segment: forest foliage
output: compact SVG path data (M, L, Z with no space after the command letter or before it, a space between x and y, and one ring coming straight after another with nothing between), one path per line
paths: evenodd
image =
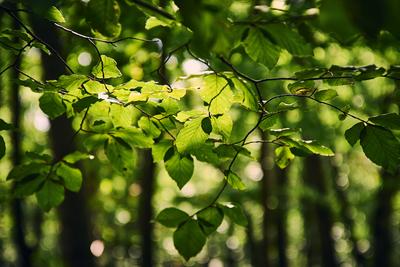
M63 203L67 191L79 192L88 174L81 168L90 160L98 159L120 177L133 177L140 163L142 151L151 150L151 159L166 172L180 190L192 180L198 162L203 162L219 172L223 179L211 181L217 186L198 201L190 213L179 205L166 207L153 217L156 222L172 230L173 246L186 261L197 255L225 220L243 227L248 227L248 215L238 200L223 198L226 191L242 194L254 186L241 176L243 166L260 160L259 147L266 145L271 149L276 167L285 169L298 158L306 158L314 155L335 157L335 140L347 140L349 150L360 146L366 158L392 175L398 174L400 163L398 89L390 90L384 109L372 92L357 91L359 96L372 100L364 110L354 106L348 91L376 80L389 86L400 79L400 67L394 62L371 61L366 65L328 65L314 53L334 45L350 50L354 47L367 47L378 54L397 46L400 33L395 23L399 4L394 0L374 3L375 9L360 1L272 1L282 7L273 7L271 1L210 0L196 1L150 1L132 0L42 1L1 1L0 6L1 17L0 47L8 56L2 56L0 74L2 78L14 70L18 77L8 83L29 88L35 94L38 107L51 121L64 116L73 121L74 133L68 142L78 144L76 150L59 158L52 153L50 144L30 149L24 154L22 162L3 174L6 181L8 198L26 198L34 194L38 206L47 212ZM40 77L40 71L31 71L30 52L33 48L56 59L66 72L55 79L47 80ZM0 122L0 156L6 160L14 147L6 136L11 132L23 130L12 124L6 111ZM34 26L36 19L57 30L63 40L63 51L56 50ZM176 67L189 58L200 71L184 73ZM93 61L79 65L71 55L81 54L89 50ZM322 110L334 111L336 124L328 124L320 117ZM368 14L374 19L380 11L386 14L381 20L365 19Z

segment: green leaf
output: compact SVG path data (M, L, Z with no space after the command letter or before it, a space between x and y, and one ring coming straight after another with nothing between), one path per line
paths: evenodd
M330 100L334 98L339 95L335 92L337 91L332 89L329 89L325 90L318 91L314 94L314 98L320 101L325 101Z
M127 143L122 140L118 138L109 138L105 145L105 154L112 164L110 165L118 171L125 173L131 170L134 165L135 161L135 156L131 148Z
M300 132L300 129L286 128L282 128L278 129L269 129L270 133L278 138L285 136L288 136L293 135Z
M72 74L70 75L61 75L58 80L54 83L53 84L59 88L61 87L67 91L71 91L75 90L80 89L83 83L89 80L87 76L78 74Z
M26 151L28 152L25 152L25 156L30 159L36 161L40 161L45 162L49 164L51 164L53 160L53 157L49 155L44 153L39 153L30 151Z
M288 85L288 90L292 93L290 94L303 95L308 95L315 90L315 83L316 82L308 80L310 81L297 81Z
M204 132L202 125L203 118L200 117L186 122L183 128L179 132L176 138L175 144L179 152L183 153L184 152L189 152L194 150L203 145L208 138L208 134Z
M65 113L66 109L64 105L61 97L56 93L45 93L40 97L39 101L39 105L42 111L46 114L52 119L53 119Z
M0 131L5 130L9 130L13 129L13 128L12 124L7 123L2 119L0 119Z
M167 152L164 159L165 163L165 167L167 171L170 176L177 184L180 189L190 180L193 174L194 168L193 158L188 155L182 155L177 151L173 148L170 148Z
M148 136L145 135L140 129L132 127L124 129L120 129L116 132L112 133L113 136L120 138L123 140L132 147L145 148L151 148L154 142L152 138Z
M23 179L34 174L47 174L50 169L49 165L43 163L33 162L28 162L30 163L15 166L9 173L6 179L6 180L10 180L12 179L18 181Z
M252 86L247 82L237 78L233 78L232 81L234 85L234 87L239 93L240 99L241 99L239 103L250 110L257 111L258 109L257 99L256 94L257 94Z
M159 26L166 27L170 26L170 24L157 18L152 16L146 20L145 28L146 30L150 30L151 29Z
M212 126L214 132L221 135L222 136L224 140L228 140L231 134L233 126L233 122L230 114L228 113L227 113L220 116L214 116L211 118Z
M63 158L63 162L64 161L68 163L73 164L81 160L94 158L94 157L86 153L83 153L79 151L74 151L74 152L67 155Z
M305 41L301 35L287 26L283 24L267 24L269 25L263 28L270 33L275 42L281 47L285 49L293 55L298 56L312 56L313 52L312 47Z
M100 101L99 99L93 96L88 96L80 99L72 104L73 107L76 112L79 113L85 109L89 107L93 104Z
M210 163L215 165L217 167L220 162L220 160L218 155L214 150L214 144L211 142L205 142L204 144L197 149L191 152L191 154L195 156L197 159L197 160Z
M174 233L173 238L175 248L178 250L179 254L183 256L186 261L198 254L206 243L206 237L197 221L192 219L190 219L179 227Z
M18 181L13 189L13 194L14 196L19 198L28 196L34 193L39 189L46 179L45 175L33 174L23 178L22 180Z
M376 65L369 65L367 66L366 66L358 68L358 69L360 72L361 73L356 76L355 75L355 79L359 81L373 79L377 77L381 77L384 74L385 70L384 68L375 66Z
M4 140L2 136L0 136L0 159L4 157L6 150L6 148Z
M60 164L56 170L56 174L63 179L65 187L69 190L74 192L78 192L80 190L82 183L82 175L80 170L76 168L73 168L64 163L60 163Z
M316 141L308 140L299 140L298 142L312 152L312 153L324 156L334 156L334 155L333 151L329 148L320 144Z
M63 186L50 180L47 180L42 187L36 194L36 197L39 205L43 210L48 211L52 208L57 206L63 202L64 198L64 190Z
M220 77L216 75L208 75L203 78L203 83L199 91L198 91L200 96L205 102L209 104L209 111L212 115L223 114L229 111L231 107L234 97L232 90L228 82L225 78Z
M262 121L259 125L259 126L262 131L266 131L268 130L277 123L278 118L277 115L273 114L272 115L268 115L264 117Z
M210 134L211 133L213 129L212 128L211 119L208 117L206 117L202 119L201 123L201 127L204 133L205 132L206 134Z
M161 141L153 145L152 148L153 161L155 162L159 162L163 160L166 153L172 146L172 141L168 140L161 140Z
M87 151L92 151L96 149L105 144L106 140L108 140L108 135L104 134L93 134L84 139L83 144Z
M153 137L158 137L161 133L161 131L153 121L148 117L142 116L138 122L138 126L147 134Z
M167 208L163 210L157 215L156 220L163 225L167 227L177 227L182 223L188 220L189 219L189 215L185 212L176 208Z
M218 207L220 207L225 215L226 215L231 219L233 223L243 226L247 226L248 222L246 217L241 207L237 204L232 203L228 203L226 204L218 204Z
M241 178L235 173L231 171L230 170L226 176L227 181L232 188L238 190L244 190L246 187Z
M296 78L300 79L300 80L304 79L315 78L319 77L325 74L328 70L329 69L323 68L314 68L312 69L308 69L302 70L298 72L295 73Z
M214 232L219 226L222 222L224 216L222 212L219 208L211 206L201 211L196 215L201 228L206 236L207 236Z
M91 0L87 6L86 19L92 28L95 33L99 33L106 37L116 37L120 35L121 29L121 24L119 23L120 11L120 6L116 0Z
M400 115L395 113L386 113L388 114L384 114L372 117L369 118L369 121L373 122L373 123L384 127L390 129L396 130L400 130Z
M360 143L366 156L372 161L376 164L383 167L391 172L394 172L398 169L400 161L400 142L396 138L391 131L379 126L375 126L367 125L362 131L360 137Z
M283 169L287 167L290 162L290 161L294 159L294 156L291 151L289 147L283 146L279 146L281 147L276 148L274 154L275 152L275 161L279 168Z
M348 142L351 146L354 146L360 138L360 135L362 131L364 128L364 123L362 122L360 122L354 125L345 132L345 137Z
M121 77L122 75L120 71L117 67L117 63L114 59L104 55L101 55L101 60L97 65L93 67L92 72L92 73L95 77L100 79L105 78L104 79ZM103 76L103 71L104 73L104 78ZM103 64L101 62L102 60Z
M62 23L66 22L64 17L60 10L55 7L56 6L52 6L47 10L47 14L44 16L48 19L55 22Z
M251 28L246 38L243 43L246 52L250 57L250 58L259 63L271 69L275 66L278 61L280 54L279 48L269 41L263 34L260 30L255 29Z

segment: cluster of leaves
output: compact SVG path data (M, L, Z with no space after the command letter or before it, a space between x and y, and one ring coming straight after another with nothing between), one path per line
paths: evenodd
M72 165L79 160L88 158L88 153L98 149L103 149L113 168L124 175L132 170L136 149L151 148L155 163L164 162L165 169L180 189L191 179L194 171L194 159L212 164L224 174L223 186L214 200L204 208L191 215L177 208L166 208L157 217L157 221L166 226L175 228L174 243L180 254L187 260L197 254L205 244L207 237L216 230L226 214L236 224L246 226L246 219L238 204L218 204L218 198L228 183L233 189L244 190L245 186L239 175L234 171L234 165L239 156L253 158L246 145L266 142L275 145L275 161L280 168L285 168L295 156L306 156L312 154L332 156L334 152L314 140L302 140L299 129L285 128L275 128L279 114L302 107L295 103L287 104L281 101L271 110L267 109L272 100L288 97L305 98L338 110L342 120L349 116L361 121L346 132L346 138L352 146L359 140L367 157L377 164L391 171L397 170L400 159L400 143L392 131L399 130L400 116L393 113L372 117L365 121L350 114L348 108L340 108L329 103L337 94L334 89L318 90L315 80L325 80L330 86L346 85L379 77L400 78L398 66L387 70L377 66L316 68L297 72L293 77L254 79L241 72L228 60L232 54L238 52L252 64L271 69L276 65L283 49L295 57L312 56L312 47L294 26L285 21L265 24L253 22L236 23L226 19L225 1L212 1L207 5L199 1L176 1L169 3L178 7L177 18L154 6L150 9L140 1L127 1L143 9L148 18L144 27L149 31L163 29L173 36L163 43L163 48L167 54L185 48L190 55L207 65L211 72L180 78L187 84L197 84L197 87L175 88L152 81L140 81L133 79L123 83L117 82L122 76L115 59L99 53L98 62L92 69L89 75L74 73L60 76L57 80L40 82L27 75L17 82L41 94L38 105L51 120L64 114L82 119L77 133L85 133L84 144L87 151L72 153L56 163L50 156L27 153L28 162L13 169L7 179L15 181L14 196L24 197L35 193L39 204L45 211L63 202L65 188L72 191L79 191L82 181L81 172ZM120 8L117 0L91 0L87 5L87 20L94 34L102 38L117 38L123 29L119 22ZM238 141L230 138L235 122L230 113L233 108L257 115L257 123ZM26 41L22 47L16 48L18 57L27 47L36 46L48 53L53 52L47 44L28 31L16 32L5 31L0 37L12 36ZM270 80L292 80L287 89L290 93L263 99L259 85ZM58 9L51 7L45 14L50 23L64 23L65 19ZM192 16L190 10L199 10L212 7L225 12L211 18L207 12L201 13L202 19ZM220 59L230 71L215 71L212 65L197 55L209 59ZM272 140L248 140L256 130L266 131ZM199 107L186 109L185 101L192 96L199 99L205 104ZM94 44L95 41L113 43L107 39L99 39L79 34L63 27L67 31ZM209 31L214 25L221 34L218 38ZM0 156L4 155L4 141L0 138ZM11 126L1 121L0 130L8 130ZM204 47L210 47L212 53L205 51Z

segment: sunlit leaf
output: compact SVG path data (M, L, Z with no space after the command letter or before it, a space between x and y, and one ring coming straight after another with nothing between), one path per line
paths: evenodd
M171 148L166 154L164 158L165 163L165 167L168 173L171 177L177 184L180 189L190 180L193 174L194 168L193 158L187 155L183 155Z

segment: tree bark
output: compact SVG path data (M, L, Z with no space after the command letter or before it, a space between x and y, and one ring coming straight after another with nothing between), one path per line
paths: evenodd
M153 224L151 221L153 217L153 213L152 198L154 193L155 173L155 165L153 162L153 158L150 150L145 150L141 152L142 158L142 176L139 183L142 191L139 201L139 227L141 239L141 245L142 255L141 259L142 263L142 266L153 266Z
M94 259L90 252L90 245L92 238L88 208L87 207L86 185L85 178L82 187L79 193L74 193L66 190L65 199L58 209L58 213L61 225L61 231L59 241L64 262L66 267L88 267L95 266ZM50 136L52 144L52 149L56 160L60 160L61 158L75 150L75 145L73 142L73 137L74 131L71 125L71 121L64 115L63 115L51 121ZM61 51L62 47L58 32L43 21L33 18L33 27L36 34L49 44L57 51ZM42 57L43 75L45 80L56 79L61 75L65 73L65 67L58 58L53 55L51 56L42 53Z
M18 256L17 258L18 266L24 267L28 267L32 266L32 248L27 245L25 238L25 227L26 217L23 208L23 200L15 198L11 200L11 214L13 221L13 238L16 248ZM21 131L21 113L22 111L20 98L19 87L17 83L13 82L10 86L11 92L10 90L12 121L14 128L11 132L12 154L12 163L14 167L20 164L22 160ZM15 69L11 69L11 78L13 81L19 79L19 73ZM16 68L20 68L21 63L21 59L20 57L16 59L15 66ZM12 26L18 30L19 26L15 21Z
M392 262L393 249L394 245L392 234L391 222L393 213L393 209L392 202L398 190L399 185L398 180L399 176L391 174L385 171L382 171L382 182L381 186L378 190L376 198L376 207L373 215L372 228L374 252L374 257L373 266L377 267L384 266L397 266L398 262Z
M317 155L307 156L304 162L304 182L313 192L318 193L316 199L311 199L308 197L303 200L304 210L304 220L305 224L307 257L308 262L307 266L315 266L334 267L339 266L335 251L333 238L331 236L331 231L333 224L333 216L329 205L325 204L324 203L321 198L327 195L328 192L326 184L326 179L321 158Z

